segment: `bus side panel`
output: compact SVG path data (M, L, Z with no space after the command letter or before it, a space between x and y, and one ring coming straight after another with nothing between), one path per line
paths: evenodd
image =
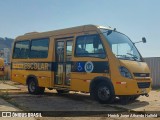
M91 79L92 81L95 77L99 76L108 77L109 79L109 74L103 73L85 73L87 72L80 73L76 72L78 73L72 73L71 78L72 78L71 81L71 90L79 91L88 92L89 92L89 90Z
M52 85L52 81L53 77L52 79L52 74L51 72L39 71L34 71L20 70L12 70L12 80L16 82L23 83L21 84L26 84L27 77L30 75L33 75L34 72L34 77L35 75L38 81L39 86L42 87L50 87L54 86Z
M51 72L39 71L38 72L34 72L36 73L34 74L37 78L39 86L42 87L52 87L51 80L52 82L52 73Z
M25 70L12 70L11 75L11 77L12 81L17 82L22 84L26 84L26 81L27 77L24 71Z

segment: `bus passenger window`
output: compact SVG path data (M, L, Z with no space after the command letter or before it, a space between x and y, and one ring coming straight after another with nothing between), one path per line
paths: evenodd
M88 35L82 36L78 36L76 42L76 48L75 55L80 57L84 56L82 57L94 57L105 58L106 56L104 48L100 39L99 36L94 34L95 35Z
M19 59L22 58L20 59L28 58L29 52L29 43L31 43L27 40L28 41L20 41L16 42L14 47L13 58L16 58L14 59L19 58Z
M32 40L31 45L30 58L47 58L48 56L48 51L49 43L49 39L45 38L47 39L40 39Z

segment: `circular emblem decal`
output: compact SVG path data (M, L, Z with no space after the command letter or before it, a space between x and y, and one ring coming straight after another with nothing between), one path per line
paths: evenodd
M86 62L85 64L85 68L84 66L86 72L91 73L93 71L94 67L93 63L91 62Z

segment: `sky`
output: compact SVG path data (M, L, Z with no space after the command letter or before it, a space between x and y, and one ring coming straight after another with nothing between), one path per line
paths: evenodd
M160 42L159 38L160 32L160 0L0 0L0 37L16 38L17 36L25 34L25 33L37 31L38 32L42 32L60 29L82 25L88 24L92 24L106 26L110 26L127 35L133 42L140 41L142 37L146 37L148 43L144 44L143 43L135 44L143 57L160 57Z

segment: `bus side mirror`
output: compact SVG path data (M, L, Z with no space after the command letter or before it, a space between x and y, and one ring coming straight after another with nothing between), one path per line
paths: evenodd
M142 37L142 42L145 43L147 42L145 37Z
M141 42L146 43L146 38L144 37L142 37L142 41L135 42L132 44L140 43Z

